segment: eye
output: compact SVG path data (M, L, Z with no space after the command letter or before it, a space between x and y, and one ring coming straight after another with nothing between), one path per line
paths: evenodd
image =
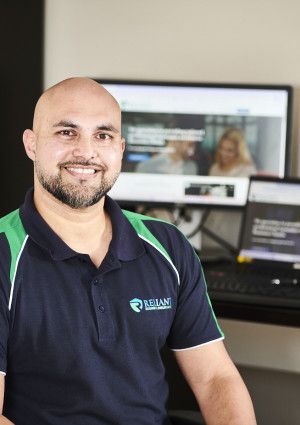
M113 136L107 133L98 133L96 137L102 141L108 142L112 140L113 138Z
M57 132L58 135L65 136L69 137L74 135L74 131L73 130L63 129L65 130L61 130Z

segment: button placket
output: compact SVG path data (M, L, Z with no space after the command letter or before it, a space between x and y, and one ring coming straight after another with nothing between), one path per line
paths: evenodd
M103 283L103 276L96 276L92 281L92 290L94 310L96 315L98 332L98 336L99 340L110 340L114 339L114 328L113 321L110 310L108 305L108 301L106 295L105 286Z

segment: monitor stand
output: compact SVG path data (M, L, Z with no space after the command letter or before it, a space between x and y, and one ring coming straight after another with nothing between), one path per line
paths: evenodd
M237 248L220 236L207 227L206 228L206 223L212 211L212 209L205 209L202 213L200 217L200 219L197 225L191 233L185 236L189 239L199 232L206 235L215 242L228 253L231 257L236 256L238 252Z

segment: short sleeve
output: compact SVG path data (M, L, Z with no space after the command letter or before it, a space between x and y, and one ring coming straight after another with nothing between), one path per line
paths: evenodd
M180 284L175 316L167 342L170 349L175 350L182 350L206 344L214 341L223 339L224 336L217 322L208 294L204 275L200 260L187 240L183 241L181 249L181 265L179 268L180 280Z

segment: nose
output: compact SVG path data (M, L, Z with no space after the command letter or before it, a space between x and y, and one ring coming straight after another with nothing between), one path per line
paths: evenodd
M96 147L92 139L91 139L87 136L81 136L76 142L73 149L73 156L88 159L95 158L97 155L96 151Z

